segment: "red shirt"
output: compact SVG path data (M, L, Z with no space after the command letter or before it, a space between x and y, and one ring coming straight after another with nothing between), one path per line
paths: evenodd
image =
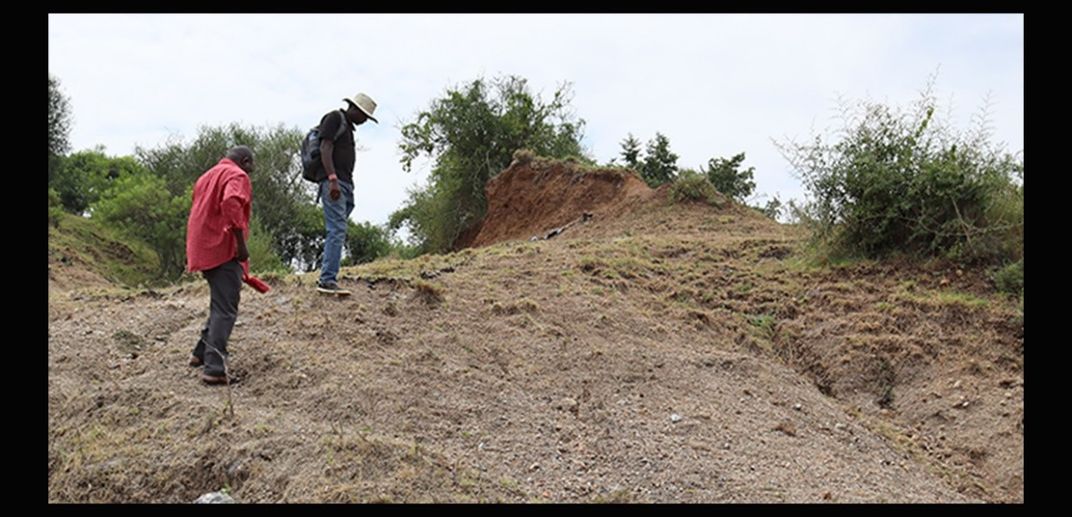
M192 272L212 269L235 258L237 254L237 245L231 229L242 229L244 238L248 240L252 197L252 189L248 175L232 160L224 158L198 179L194 187L192 205L188 221L186 250L187 254L187 271Z

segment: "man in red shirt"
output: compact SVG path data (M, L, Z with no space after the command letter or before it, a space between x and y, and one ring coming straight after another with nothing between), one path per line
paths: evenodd
M201 378L207 384L225 384L229 382L226 371L227 343L237 317L241 284L248 271L249 253L246 244L251 213L252 189L248 174L254 170L253 152L247 146L235 146L216 165L200 176L194 187L192 205L187 227L187 271L192 272L200 271L209 283L211 296L209 316L190 360L190 366L204 366Z

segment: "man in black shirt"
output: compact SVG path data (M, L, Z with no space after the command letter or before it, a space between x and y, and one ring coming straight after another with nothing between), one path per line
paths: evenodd
M335 110L324 115L320 122L320 156L328 177L320 182L320 198L323 204L327 232L318 290L322 292L336 294L350 294L345 290L338 287L337 276L340 265L342 248L346 238L348 218L354 207L353 174L356 157L354 129L368 120L379 123L373 116L377 104L365 93L359 93L351 99L344 99L348 105L346 110ZM340 134L339 129L342 124L347 125Z

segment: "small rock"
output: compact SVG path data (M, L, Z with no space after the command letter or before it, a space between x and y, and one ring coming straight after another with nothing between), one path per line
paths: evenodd
M194 501L194 504L234 504L236 501L227 494L223 492L213 492L204 494Z
M785 421L780 423L772 429L781 432L788 436L797 436L795 425L790 421Z
M834 425L835 430L842 431L846 429L848 427L844 424L842 423L838 423Z
M794 404L793 409L799 411L803 410L802 409L802 404L798 403L796 404Z
M530 471L534 471L539 469L540 467L541 466L537 463L533 463L529 468Z
M730 444L731 443L727 442L723 444L722 447L725 450L729 450L730 448Z
M682 420L683 417L681 415L674 413L675 414L671 414L670 418L671 422L676 423Z
M577 401L571 398L567 398L560 399L555 405L555 409L575 411L578 405Z
M958 389L961 385L962 384L961 380L957 380L953 385L953 389Z
M241 461L237 461L227 468L227 474L233 477L237 477L241 475L245 472L245 467Z

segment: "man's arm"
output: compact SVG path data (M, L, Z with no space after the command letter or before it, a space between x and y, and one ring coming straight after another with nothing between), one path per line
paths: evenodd
M334 141L321 137L320 146L321 159L329 180L337 180L337 177L333 161Z
M248 227L248 220L246 220L244 207L251 203L251 188L248 176L244 175L228 180L225 185L221 209L236 240L237 250L236 258L240 261L248 260L249 254L245 240L244 233Z
M235 238L237 246L237 253L236 257L239 262L243 262L249 259L249 254L243 234L243 230L239 228L233 228L232 232Z
M334 141L321 137L320 149L321 153L321 159L327 173L327 178L329 182L329 196L332 201L337 200L341 197L341 191L339 187L336 172L333 161L333 157Z

